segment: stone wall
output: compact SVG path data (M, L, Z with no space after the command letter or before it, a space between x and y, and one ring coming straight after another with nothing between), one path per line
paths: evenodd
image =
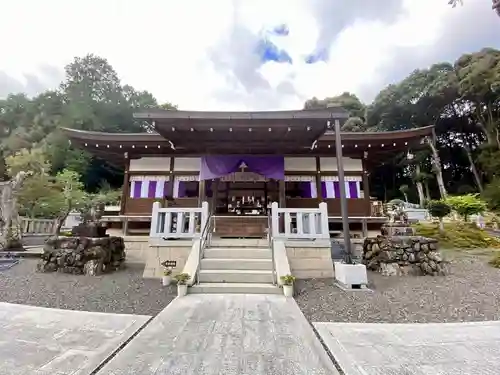
M380 272L385 276L414 274L415 275L442 275L446 274L446 268L441 255L438 250L437 240L418 236L379 236L364 239L362 262L366 265L368 269Z
M76 274L98 275L102 273L119 269L124 265L125 257L125 248L123 238L119 237L107 237L99 238L58 236L49 238L45 244L43 253L37 267L38 271L43 272L60 272Z
M286 252L291 272L297 279L320 278L330 278L334 276L333 264L331 254L330 241L285 241Z
M182 272L187 259L191 251L193 244L193 240L173 240L151 239L149 243L149 247L146 253L146 262L143 277L146 278L160 278L163 276L164 268L161 263L167 260L175 261L177 266L172 269L174 275Z
M145 264L147 261L148 252L150 249L150 240L149 236L124 236L125 248L127 263L136 263Z

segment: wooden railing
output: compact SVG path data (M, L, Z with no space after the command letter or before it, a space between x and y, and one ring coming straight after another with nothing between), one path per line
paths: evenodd
M30 235L50 235L54 233L57 226L57 221L53 219L35 219L23 217L21 219L21 230L23 236Z
M319 208L305 208L301 209L297 208L279 208L277 202L273 202L271 208L272 234L273 238L298 239L329 239L328 220L328 213L327 204L323 202L319 204Z
M172 207L162 208L160 202L155 202L153 205L151 221L150 237L170 239L178 238L193 239L201 236L201 232L205 226L208 218L209 207L208 202L203 202L201 207L190 208Z

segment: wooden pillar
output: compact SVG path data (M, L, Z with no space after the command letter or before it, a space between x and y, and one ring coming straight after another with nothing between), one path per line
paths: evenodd
M120 208L120 214L123 215L125 214L127 200L129 199L130 195L130 179L129 172L130 162L129 157L127 151L125 154L124 152L125 163L124 180L123 184L121 201Z
M199 180L199 194L198 203L198 207L201 207L202 204L206 198L206 194L205 189L206 185L205 180L201 180L200 182Z
M175 179L175 174L174 170L175 166L175 159L173 156L170 158L169 175L169 184L167 184L167 191L164 191L164 195L173 199L173 195Z
M316 155L316 177L315 175L316 182L317 196L318 202L322 202L323 200L323 191L321 181L321 170L320 157Z
M367 209L366 216L371 216L371 202L370 198L369 181L369 173L367 169L367 163L366 158L362 158L362 168L363 170L362 179L364 198L366 203Z
M285 180L280 180L278 181L279 191L279 207L281 208L285 208L286 206L286 197L285 184Z
M220 181L220 178L218 178L214 180L212 184L212 196L210 208L211 212L215 214L216 212L218 200L218 193Z

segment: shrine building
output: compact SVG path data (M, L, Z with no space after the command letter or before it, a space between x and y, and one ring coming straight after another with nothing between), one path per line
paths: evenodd
M335 107L319 110L273 111L265 112L208 112L165 110L150 110L134 114L135 119L143 121L156 131L149 133L106 133L67 129L63 129L72 143L97 157L124 168L124 183L119 215L126 233L153 232L150 227L155 207L164 207L167 200L175 210L200 208L205 201L210 215L216 219L215 230L220 236L249 237L265 236L271 202L276 202L279 209L318 209L320 202L326 202L329 232L340 232L341 226L340 188L335 147L334 123L344 124L350 115L343 109ZM380 207L370 199L369 173L376 167L398 153L411 151L421 147L423 138L433 134L433 126L409 130L385 132L341 132L342 164L345 176L345 193L351 230L365 235L371 229L377 229L385 219L381 217ZM204 230L200 223L193 222L188 230Z

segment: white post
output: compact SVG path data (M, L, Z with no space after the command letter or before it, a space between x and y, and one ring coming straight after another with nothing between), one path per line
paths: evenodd
M323 238L330 238L328 220L328 210L327 203L322 201L319 205L320 214L320 218L321 232Z
M201 218L200 229L200 235L201 235L207 223L208 218L209 214L209 205L207 201L203 201L202 204Z
M274 201L271 205L271 211L272 219L271 217L272 231L272 236L276 238L277 237L279 236L279 222L278 207L278 203Z
M156 237L157 235L158 228L159 210L161 206L159 202L154 202L152 208L152 213L150 231L150 237Z

